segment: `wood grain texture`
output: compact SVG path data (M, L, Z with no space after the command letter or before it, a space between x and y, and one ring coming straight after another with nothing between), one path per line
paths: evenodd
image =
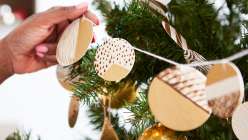
M216 64L218 65L214 65L209 72L207 76L208 80L207 78L207 85L210 85L216 82L216 81L220 81L230 77L237 76L237 72L233 65L234 64Z
M240 140L247 140L248 136L248 102L247 102L243 104L238 107L235 111L232 118L232 127L235 134Z
M190 49L190 48L187 43L186 39L178 32L177 32L175 28L170 25L168 21L167 16L164 16L164 21L162 21L162 25L164 29L166 32L177 45L183 49L184 53L184 57L187 63L202 62L206 61L206 60L203 56L196 52ZM210 68L210 66L208 65L203 65L205 66L200 66L194 67L199 70L205 74L207 73Z
M80 101L79 97L73 96L72 95L69 107L68 120L69 125L72 129L75 125L78 117L80 102Z
M207 85L206 94L209 104L213 111L213 114L221 118L228 118L232 116L233 112L239 104L243 102L244 96L244 85L242 76L240 72L236 66L234 64L230 63L225 63L227 64L217 64L211 67L211 68L208 73L207 78Z
M93 23L87 19L86 18L82 18L74 21L66 28L59 41L58 44L56 56L59 64L63 66L67 66L72 64L80 60L85 54L92 40L93 36Z
M174 130L181 131L187 131L192 130L200 126L207 121L210 115L211 110L208 106L204 91L205 87L205 80L206 80L205 76L198 71L193 68L189 68L185 71L181 71L182 69L173 68L175 69L168 69L160 73L152 82L149 89L148 101L152 112L157 120L158 120L167 127ZM193 73L187 70L193 70Z

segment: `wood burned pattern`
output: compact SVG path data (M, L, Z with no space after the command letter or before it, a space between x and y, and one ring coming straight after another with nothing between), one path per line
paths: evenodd
M192 67L178 66L179 67L169 68L163 71L157 76L152 80L149 90L148 99L149 104L151 111L154 115L157 120L164 125L169 128L178 131L187 131L192 130L200 126L207 121L211 113L211 109L208 105L205 93L206 87L206 77L199 71Z
M123 39L117 38L111 38L113 39L109 39L102 44L97 50L94 63L97 74L104 79L108 81L118 81L126 77L131 70L134 64L135 60L135 53L130 43Z
M208 73L207 78L207 84L206 93L209 104L213 111L213 114L219 117L224 119L228 118L232 116L233 112L236 108L242 101L244 98L244 85L242 76L238 68L232 63L227 63L223 64L216 64L212 66Z

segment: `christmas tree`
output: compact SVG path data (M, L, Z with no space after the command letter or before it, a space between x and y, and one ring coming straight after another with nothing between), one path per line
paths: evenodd
M15 132L9 135L6 139L7 140L31 140L32 139L31 136L31 132L26 133L28 132L16 131ZM37 140L41 140L40 136L39 138L38 136Z
M73 65L73 69L71 73L71 77L80 77L80 82L75 82L76 86L74 91L75 95L80 98L81 102L89 106L88 114L91 122L97 130L101 130L103 125L104 117L104 110L102 106L102 101L98 95L108 96L111 100L110 107L114 110L127 110L129 116L124 123L119 121L124 117L119 114L114 112L110 112L112 125L120 140L137 140L139 136L143 133L145 129L155 124L156 120L150 110L147 97L149 86L153 77L165 69L172 66L169 64L139 52L136 52L135 64L128 76L119 82L111 82L105 81L96 74L94 64L96 49L90 49L80 61ZM191 49L197 52L203 56L208 60L212 60L224 58L237 52L248 48L248 37L245 32L248 28L248 21L241 17L248 12L248 0L228 0L217 10L213 4L206 0L171 0L164 10L168 16L168 22L179 32L184 36ZM106 29L109 35L114 38L122 38L130 42L133 46L175 61L181 63L186 63L184 59L183 52L165 31L161 23L165 17L149 6L147 2L137 0L133 0L122 7L116 4L112 5L107 0L99 0L94 3L102 13L106 20ZM209 120L200 127L194 130L186 132L176 132L175 136L182 137L186 137L190 140L233 140L237 139L233 132L230 119L221 119L212 115ZM246 94L248 91L248 66L247 57L233 61L241 71L246 87ZM228 14L223 14L223 9L228 10ZM131 127L127 129L125 123L129 123ZM246 100L248 99L247 93Z

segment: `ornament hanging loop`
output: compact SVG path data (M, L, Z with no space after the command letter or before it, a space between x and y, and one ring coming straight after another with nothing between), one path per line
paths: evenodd
M101 94L102 98L101 96L102 100L102 104L104 113L104 119L106 119L106 118L110 120L111 118L111 114L110 116L109 110L111 103L111 97L102 95Z

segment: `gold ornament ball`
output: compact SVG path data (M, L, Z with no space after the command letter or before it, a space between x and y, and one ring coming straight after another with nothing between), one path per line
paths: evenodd
M125 86L120 87L120 88L111 98L111 108L117 109L123 107L124 104L125 106L125 103L133 103L136 99L137 95L135 83L134 85L132 82L128 82L123 85Z
M156 124L149 128L147 128L139 138L138 140L187 140L187 138L185 137L178 137L175 135L175 131L169 129L162 125L163 124L157 123L159 124Z

